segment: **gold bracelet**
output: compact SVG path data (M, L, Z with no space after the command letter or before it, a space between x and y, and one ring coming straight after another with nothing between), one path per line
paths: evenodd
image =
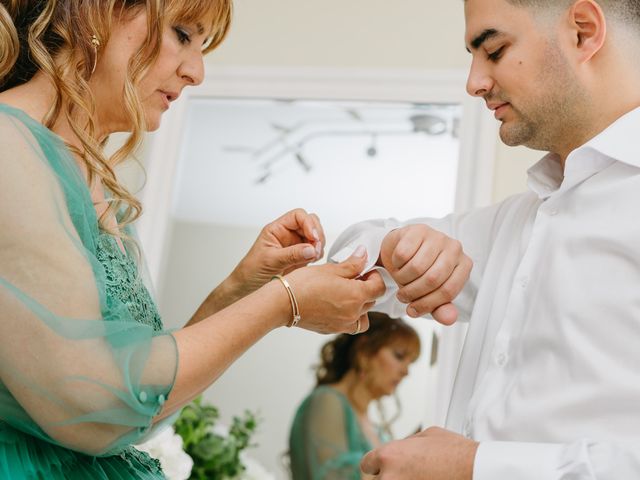
M286 290L290 300L293 314L292 319L287 325L287 327L294 327L300 322L301 318L297 301L292 289L290 285L284 277L280 275L276 275L271 278L273 279L278 279L282 283Z

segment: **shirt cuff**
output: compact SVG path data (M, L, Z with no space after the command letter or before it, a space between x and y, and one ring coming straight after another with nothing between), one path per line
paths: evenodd
M473 480L488 480L507 479L530 480L557 480L557 460L562 453L563 445L557 444L510 442L481 442L476 454L474 465Z
M376 268L376 263L379 257L382 243L387 233L398 227L388 228L372 229L365 234L361 235L336 252L330 257L329 261L339 263L345 260L351 256L358 246L362 245L366 248L367 254L367 260L364 268L360 274L363 275Z

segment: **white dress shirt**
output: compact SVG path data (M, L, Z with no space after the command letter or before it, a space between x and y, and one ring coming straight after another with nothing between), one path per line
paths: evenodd
M469 281L455 302L463 319L470 322L450 405L447 427L481 442L474 466L474 480L640 480L640 138L640 107L624 115L603 132L568 156L564 176L557 156L550 153L529 170L529 191L490 207L441 219L416 219L406 222L379 219L354 225L344 232L334 245L329 257L340 260L360 244L367 246L371 267L378 257L382 239L390 230L407 224L425 223L459 240L475 264ZM386 274L387 292L375 309L394 315L404 314L405 306L395 299L396 286Z

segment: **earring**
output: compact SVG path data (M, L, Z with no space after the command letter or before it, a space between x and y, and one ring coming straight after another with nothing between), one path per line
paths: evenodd
M91 38L91 42L93 46L94 52L94 58L93 67L91 73L92 74L94 73L96 68L98 55L98 49L100 46L100 42L97 36L94 33Z

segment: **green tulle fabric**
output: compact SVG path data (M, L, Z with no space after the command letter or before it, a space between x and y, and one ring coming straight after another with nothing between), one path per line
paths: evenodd
M0 292L0 479L164 479L159 463L131 446L153 434L155 416L159 413L173 386L178 363L176 343L171 334L163 330L160 318L144 279L136 251L122 251L114 238L100 230L89 191L75 161L60 138L19 110L0 104Z
M372 448L361 429L356 415L347 398L337 390L329 386L321 386L314 389L303 401L296 412L290 432L289 445L290 464L293 480L357 480L361 479L359 466L362 457ZM382 441L389 441L382 433L378 432Z

